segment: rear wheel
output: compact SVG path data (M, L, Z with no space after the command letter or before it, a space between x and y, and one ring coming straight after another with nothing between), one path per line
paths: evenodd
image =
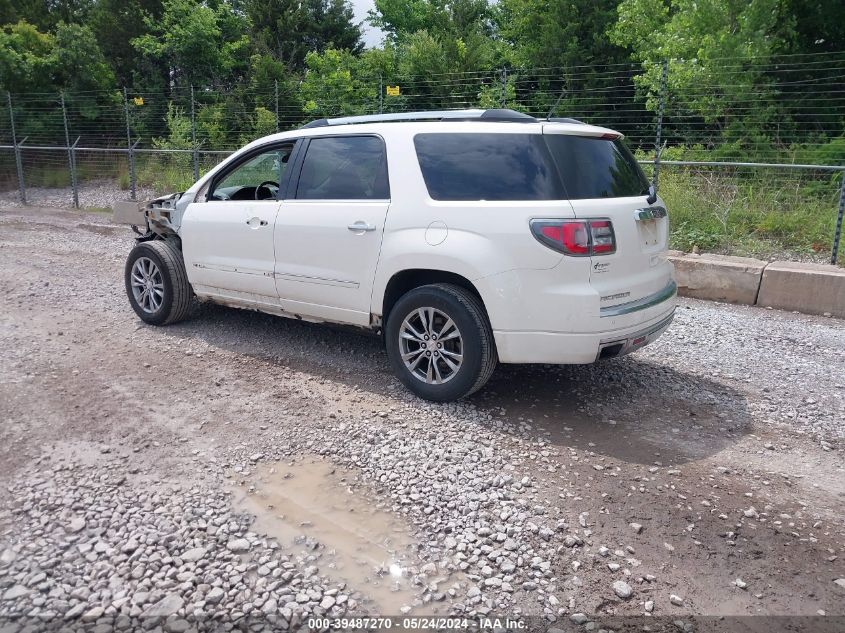
M137 315L148 324L163 325L174 323L184 319L188 314L193 303L194 295L187 278L181 252L175 244L167 241L154 240L137 244L130 253L125 268L125 285L130 304Z
M495 368L497 359L491 327L479 298L462 287L449 284L433 284L414 289L401 297L391 310L385 331L386 350L395 374L416 395L432 401L451 401L467 396L481 388L487 381Z

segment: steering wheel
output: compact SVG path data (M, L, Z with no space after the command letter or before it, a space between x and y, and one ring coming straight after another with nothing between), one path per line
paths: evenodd
M280 185L274 181L270 181L268 180L263 182L256 187L254 196L255 200L263 200L273 198L275 195L269 186L275 187L277 193ZM265 189L269 194L268 196L259 197L259 190Z

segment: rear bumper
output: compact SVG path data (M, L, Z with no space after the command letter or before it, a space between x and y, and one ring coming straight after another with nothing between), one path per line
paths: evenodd
M651 308L671 299L677 295L677 285L674 279L670 279L669 283L663 288L657 292L637 300L611 306L603 307L599 310L601 318L620 316Z
M675 295L673 293L658 302L664 310L658 315L647 322L623 329L591 333L529 332L499 331L493 330L500 362L507 363L574 364L587 364L603 358L619 356L632 352L656 340L669 326L674 316L675 306Z

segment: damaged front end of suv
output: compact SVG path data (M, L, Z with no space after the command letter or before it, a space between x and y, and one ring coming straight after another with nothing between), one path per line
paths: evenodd
M185 192L177 192L143 202L129 201L120 201L114 205L113 221L118 224L130 225L137 236L137 242L160 238L166 239L178 236L178 230L184 210L193 199L193 195Z

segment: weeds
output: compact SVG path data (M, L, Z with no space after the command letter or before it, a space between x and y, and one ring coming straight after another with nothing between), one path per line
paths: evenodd
M818 180L773 180L770 175L726 174L703 173L690 170L674 169L660 174L660 194L669 208L671 228L670 247L684 251L704 251L765 258L776 257L825 259L831 251L837 205L838 183L829 178L821 184Z

